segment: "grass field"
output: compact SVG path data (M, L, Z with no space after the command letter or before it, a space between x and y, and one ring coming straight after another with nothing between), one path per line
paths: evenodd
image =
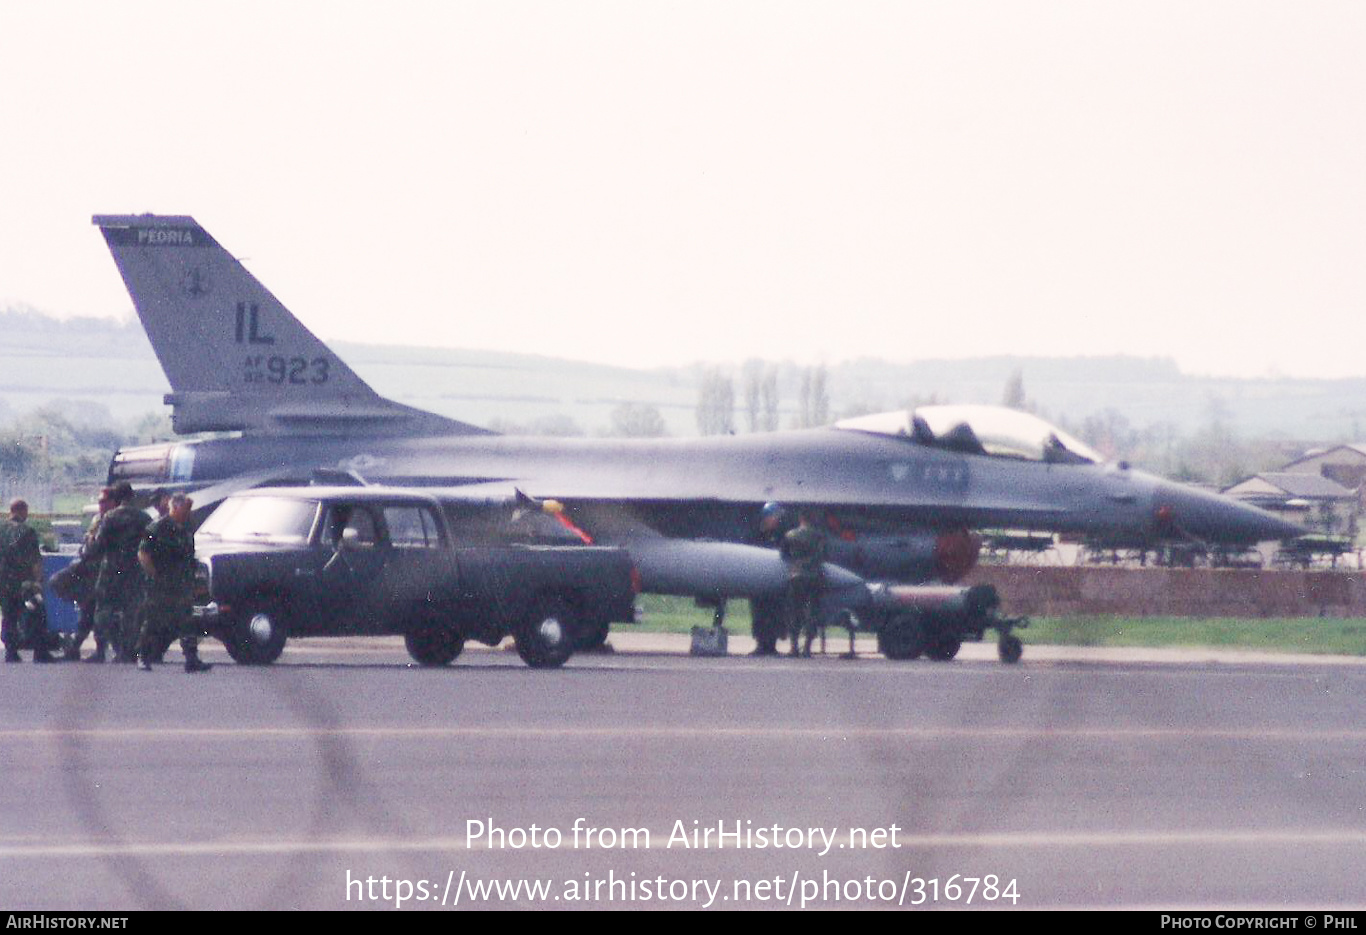
M1019 635L1026 644L1119 647L1216 647L1268 651L1366 656L1366 619L1307 618L1238 619L1136 618L1094 616L1088 617L1035 619ZM642 595L638 603L641 610L639 628L648 632L688 632L693 625L710 625L713 612L685 598ZM748 633L751 626L747 601L732 601L728 606L726 625L733 633ZM838 629L830 634L844 636Z
M1171 646L1238 648L1268 651L1366 656L1366 620L1325 618L1210 619L1164 618L1078 617L1039 619L1020 635L1026 643L1059 645L1160 647Z

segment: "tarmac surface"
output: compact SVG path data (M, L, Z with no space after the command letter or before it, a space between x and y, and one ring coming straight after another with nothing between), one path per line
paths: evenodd
M1020 665L997 663L993 645L967 646L955 663L891 662L873 654L805 659L747 657L748 639L733 633L729 658L689 657L686 637L613 632L614 653L576 655L562 670L529 671L512 651L471 647L448 669L415 668L396 639L296 640L274 667L237 667L210 641L211 673L189 676L174 662L148 674L112 664L0 667L0 905L8 909L681 908L1361 908L1366 902L1366 660L1214 651L1091 650L1029 646Z

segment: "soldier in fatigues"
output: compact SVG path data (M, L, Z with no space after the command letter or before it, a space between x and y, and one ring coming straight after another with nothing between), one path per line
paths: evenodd
M197 652L199 629L192 616L193 592L195 569L193 534L188 524L193 502L183 494L177 493L171 499L169 513L151 525L138 550L138 560L149 580L142 616L142 627L137 649L139 669L151 671L150 657L163 633L178 633L187 672L206 672L212 667L201 661Z
M785 597L769 597L750 598L751 620L751 632L755 642L754 656L773 656L778 654L777 641L787 635L788 627L787 619L788 609ZM786 521L787 513L779 503L769 502L764 505L760 513L759 540L763 545L780 546L791 521Z
M159 487L148 496L147 514L153 523L169 514L172 493ZM150 661L159 664L163 662L165 653L178 633L154 633L157 639L151 653ZM140 607L135 631L140 639L144 624L144 610Z
M124 480L111 487L111 498L115 506L104 516L92 547L86 555L89 560L100 562L100 572L96 583L94 623L97 643L95 660L103 661L104 646L112 645L115 652L114 662L132 662L137 633L135 629L136 614L142 599L144 577L138 563L137 552L150 520L146 513L132 506L134 493L130 484Z
M780 548L780 554L788 569L788 582L789 622L791 642L790 655L798 656L801 634L805 631L805 645L799 650L802 655L809 657L818 622L820 597L824 581L823 565L826 552L824 535L812 525L810 513L804 510L800 515L800 526L784 535Z
M110 487L103 487L97 499L97 513L86 533L76 563L80 565L85 595L76 601L79 613L77 632L65 652L65 659L79 660L81 646L94 629L95 598L94 593L94 579L98 572L98 562L89 558L99 531L102 520L113 507ZM97 636L95 652L86 661L103 662L106 649L101 639Z
M0 638L4 645L6 662L20 662L18 646L24 641L34 649L34 663L54 662L46 643L45 618L41 613L25 613L25 590L35 588L42 579L42 561L37 534L27 523L28 504L20 498L11 502L9 520L0 525Z

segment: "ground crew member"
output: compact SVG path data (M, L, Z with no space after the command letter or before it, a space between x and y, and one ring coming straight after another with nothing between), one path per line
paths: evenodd
M798 656L800 636L805 632L805 645L800 650L801 655L810 656L819 617L819 605L824 579L823 567L826 551L826 544L823 533L813 525L810 511L803 510L800 514L799 525L783 537L779 552L788 569L788 607L791 644L790 656Z
M171 497L169 514L151 525L137 550L138 561L149 579L142 615L143 622L137 649L139 669L151 671L150 657L163 634L178 633L185 660L185 672L207 672L212 666L201 661L197 652L199 629L192 616L195 569L193 533L188 525L193 502L181 492Z
M154 521L169 514L171 494L163 488L158 488L151 493L148 499L148 515Z
M788 633L786 598L766 598L751 598L751 633L755 642L754 656L777 656L777 641ZM779 503L769 502L764 505L760 514L759 537L761 542L770 546L780 546L784 537L787 513Z
M100 641L114 647L114 662L134 662L136 614L142 600L144 577L137 558L138 549L150 521L146 513L132 506L134 494L131 484L123 480L110 488L113 507L102 520L88 557L101 563L95 590L94 624L97 642L96 658L101 662Z
M146 512L152 522L169 515L171 493L163 488L157 488L148 496ZM163 662L165 653L176 634L156 633L157 642L152 651L149 661L159 664ZM142 607L140 607L133 631L140 638L144 624Z
M28 505L23 499L11 501L9 520L0 526L0 639L4 645L6 662L20 662L19 646L25 642L34 649L33 663L54 662L47 644L45 615L25 612L26 589L31 595L34 587L41 589L42 563L37 532L27 525Z
M92 578L98 574L98 563L89 559L102 519L113 507L110 487L103 487L100 492L97 501L97 513L86 533L77 560L83 567L81 573L87 583L84 587L87 593L77 603L79 612L77 632L63 654L67 660L79 660L81 646L94 629L95 596ZM106 649L104 641L97 635L95 652L85 661L104 662Z

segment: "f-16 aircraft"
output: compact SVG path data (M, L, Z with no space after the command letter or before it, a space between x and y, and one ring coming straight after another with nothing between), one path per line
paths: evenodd
M194 488L201 508L245 487L307 482L316 471L347 471L384 484L441 488L453 496L498 498L516 493L563 504L566 521L597 541L628 547L647 592L689 595L710 601L749 597L757 617L779 616L786 570L763 530L764 508L816 509L831 531L826 576L831 592L864 593L866 583L956 582L976 561L975 528L1004 528L1238 544L1293 537L1303 530L1262 510L1106 461L1078 440L1030 414L986 406L935 406L845 420L825 428L688 439L570 439L506 436L382 398L316 337L190 216L95 215L169 383L176 433L231 432L235 435L124 449L111 462L110 480L130 480L138 487ZM925 641L912 639L902 654L915 655Z

